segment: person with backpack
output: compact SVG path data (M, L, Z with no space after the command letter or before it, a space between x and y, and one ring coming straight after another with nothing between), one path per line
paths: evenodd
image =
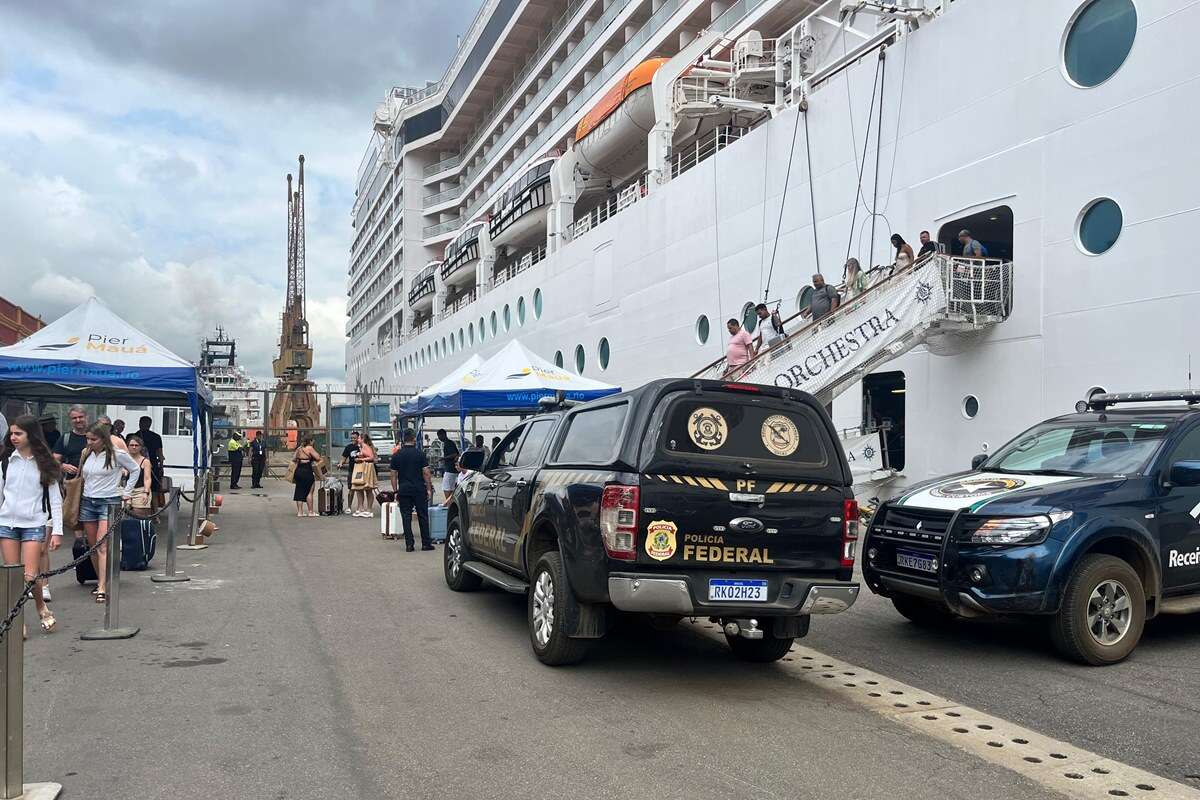
M106 536L110 509L122 504L121 472L124 468L131 475L138 475L143 468L124 450L118 450L113 446L111 431L108 425L97 423L87 430L86 446L81 456L79 475L83 481L79 511L79 521L83 524L88 546L93 547ZM107 580L106 569L108 548L106 542L98 547L92 557L98 581L95 597L96 603L105 603L107 599Z
M49 529L49 550L57 550L61 545L63 535L62 498L58 485L61 469L44 439L39 421L32 415L25 414L16 418L5 432L3 447L0 453L0 550L6 565L23 564L26 582L32 581L39 573L43 546ZM48 633L54 630L57 622L46 605L39 582L31 592L43 631Z

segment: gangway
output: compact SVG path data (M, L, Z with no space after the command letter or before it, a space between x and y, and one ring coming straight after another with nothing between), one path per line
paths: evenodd
M962 350L991 327L1005 320L1011 311L1012 262L932 254L911 267L885 277L815 323L799 313L784 321L786 339L761 352L747 364L727 370L724 357L700 370L693 377L732 380L798 389L819 396L825 403L879 366L924 343L933 353L948 355Z

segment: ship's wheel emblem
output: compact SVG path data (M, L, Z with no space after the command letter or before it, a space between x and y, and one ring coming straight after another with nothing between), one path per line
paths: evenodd
M925 281L920 281L916 289L916 297L917 301L923 304L929 302L932 297L932 285Z
M719 448L725 443L728 432L728 426L723 416L717 410L707 407L701 407L692 412L688 421L688 433L695 445L705 450L714 450Z
M869 445L862 450L862 458L869 460L873 458L875 454L874 448Z

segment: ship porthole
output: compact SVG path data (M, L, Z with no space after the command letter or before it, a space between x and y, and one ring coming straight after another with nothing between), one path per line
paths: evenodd
M502 316L503 330L507 333L511 327L511 313L510 306L506 304L503 308Z
M707 315L701 315L696 322L695 330L696 340L698 344L703 345L707 343L710 333L710 323Z
M742 308L742 325L748 333L753 333L758 321L758 317L755 308L754 302L746 302Z
M535 319L540 319L543 309L543 296L540 288L534 290L533 297L533 311Z
M518 326L523 326L525 322L526 312L525 300L523 296L518 298L517 311Z
M797 314L809 309L811 296L813 292L813 288L811 285L807 285L798 293L796 302L797 306Z
M1131 51L1137 31L1137 11L1132 0L1088 0L1077 9L1066 29L1063 39L1061 59L1063 71L1069 81L1078 88L1092 88L1105 82L1119 70Z
M565 363L564 356L561 350L555 352L554 357L554 364L559 368L563 368Z
M609 341L606 337L602 337L599 342L597 352L600 369L603 371L607 369L610 361L610 345Z
M576 346L574 354L576 370L579 374L583 374L586 364L586 354L582 344Z
M492 311L490 315L490 330L493 337L495 337L497 333L498 329L498 323L496 311Z
M475 333L474 322L468 324L468 344L473 346L475 343Z
M1081 211L1076 223L1076 235L1077 245L1085 254L1098 255L1105 253L1114 246L1120 235L1123 224L1123 216L1120 206L1110 198L1101 198L1092 201Z
M979 411L979 401L977 397L973 395L967 395L962 402L962 413L965 419L974 419L977 415Z
M465 333L463 328L460 328L458 332L458 346L460 350L465 349L466 344L465 337Z
M486 330L484 317L480 317L478 321L479 341L482 343L485 339L485 330Z

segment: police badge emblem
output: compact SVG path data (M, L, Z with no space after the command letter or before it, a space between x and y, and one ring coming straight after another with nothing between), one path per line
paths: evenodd
M725 419L717 410L707 407L701 407L692 412L688 420L688 432L691 439L696 446L706 450L716 450L725 444L728 433L728 427Z
M797 426L791 419L783 415L771 415L762 423L760 435L765 448L773 454L780 457L788 457L797 450L799 443L799 434Z
M661 561L668 559L675 554L677 546L676 540L677 526L672 522L664 520L657 520L649 523L647 527L647 534L645 548L647 555L656 560Z

